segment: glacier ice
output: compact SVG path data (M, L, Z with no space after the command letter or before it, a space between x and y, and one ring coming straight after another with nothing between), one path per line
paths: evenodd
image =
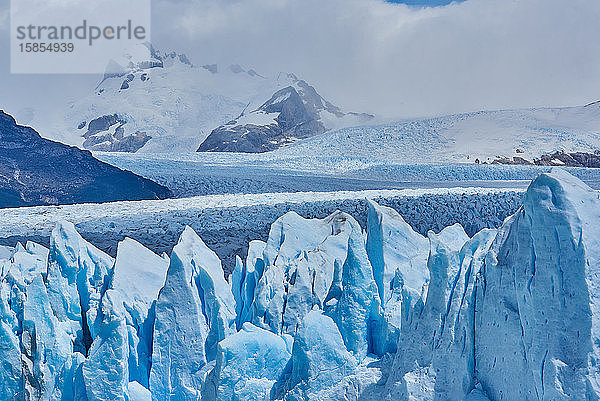
M451 251L460 251L460 250L464 244L469 238L464 229L460 224L456 223L456 224L446 227L437 234L437 238Z
M153 340L152 365L150 375L150 387L153 399L164 400L195 399L200 396L206 374L207 363L215 359L219 342L235 332L235 300L230 286L225 279L220 261L214 252L209 249L200 238L190 227L186 227L172 253L164 287L160 291L156 307L156 316Z
M52 311L47 290L41 275L38 275L27 288L27 298L24 304L21 339L23 354L23 369L25 392L35 399L44 400L50 400L62 392L64 386L70 384L64 382L61 372L64 365L72 354L73 346L73 339L65 330Z
M597 362L600 342L598 299L600 282L600 202L598 194L582 182L559 169L553 169L551 173L538 176L531 184L525 196L523 207L503 225L485 261L481 289L478 293L476 316L476 374L490 399L597 400L600 390Z
M386 327L385 328L377 286L373 277L373 272L365 246L365 240L359 225L354 219L348 216L347 223L350 227L350 233L348 241L348 253L342 268L341 293L339 300L336 305L333 315L342 335L347 349L360 361L370 353L382 354L384 347Z
M350 231L356 229L362 238L360 227L352 217L342 212L337 212L324 219L305 219L293 212L289 212L280 218L272 225L267 243L264 247L261 259L254 256L251 260L249 251L249 264L255 263L252 280L256 282L252 304L252 322L257 326L267 328L278 334L285 333L294 335L303 317L316 305L322 308L331 298L340 297L342 267L347 253ZM253 256L261 244L256 243L253 250Z
M219 343L215 366L208 378L203 399L210 399L222 401L231 400L249 401L254 400L269 400L272 386L282 377L291 355L290 341L269 331L255 326L246 321L240 331L228 337Z
M293 344L291 373L287 385L289 389L287 397L291 399L325 399L333 397L327 393L345 379L355 373L357 365L355 358L345 348L342 337L334 321L320 311L314 310L305 315Z
M413 294L404 293L406 306L405 317L401 330L398 348L388 382L389 391L400 399L462 400L474 387L474 339L473 322L475 311L475 283L485 256L495 235L495 230L483 230L465 243L459 251L450 249L443 235L430 232L428 236L431 248L428 263L431 278L425 300L412 301ZM455 228L453 230L460 233L461 229Z
M235 320L236 328L239 329L240 327L240 321L245 301L245 296L243 288L245 279L247 275L247 270L238 254L236 256L236 263L233 271L230 276L230 281L232 293L233 299L234 297L236 318Z
M118 246L110 288L119 292L122 298L122 302L126 312L125 316L128 324L137 327L143 325L151 312L152 306L164 284L169 264L169 258L158 256L133 239L127 238L118 244Z
M195 254L192 262L196 272L196 283L202 302L203 312L209 327L209 330L205 346L208 360L214 360L217 352L217 343L235 332L236 308L235 303L230 284L224 279L224 273L221 262L216 254L206 246L198 236L196 236L197 245L194 250L198 254Z
M414 231L394 209L378 205L374 201L369 201L366 247L369 260L371 264L383 310L385 323L384 330L381 335L386 337L383 342L384 351L395 352L397 347L399 332L402 322L403 293L408 292L421 295L429 281L429 272L426 267L429 250L429 243L427 239Z
M28 241L24 248L21 243L17 243L16 247L12 251L9 258L0 262L0 277L11 276L11 280L23 287L31 283L38 274L46 273L49 250L41 245Z
M102 320L99 326L99 331L89 351L89 355L83 364L83 376L88 401L129 401L128 387L129 379L128 356L129 348L127 327L125 321L125 310L120 293L114 290L108 290L104 295L101 302L101 310Z
M380 297L385 305L389 300L394 288L393 284L401 288L406 286L420 292L425 284L429 279L429 273L426 267L429 248L429 243L426 238L414 231L394 209L379 205L373 201L369 201L367 232L367 252L373 268L374 276L378 286Z
M69 334L76 336L77 350L83 353L87 352L97 332L97 328L100 322L98 314L102 295L107 287L109 275L114 263L113 259L83 239L75 229L74 224L64 221L58 222L51 235L47 274L48 294L52 308L60 322L69 323L70 327Z
M151 401L152 397L151 392L145 387L135 381L130 381L128 387L129 397L130 401Z
M266 242L255 240L249 243L245 267L242 269L243 275L240 286L240 302L241 311L237 319L238 330L246 322L251 321L253 316L253 302L255 294L256 285L258 281L262 276L265 267L263 257L263 253L266 247Z
M124 316L127 327L129 354L128 360L129 379L147 387L149 376L156 302L160 289L164 286L169 261L168 257L160 257L133 239L127 238L118 245L110 288L118 293L118 301L122 303L118 308L124 308Z
M15 248L10 246L0 245L0 260L6 260L10 258L13 254L15 250ZM0 271L0 276L3 275L1 269Z
M203 380L202 368L207 364L205 345L209 330L208 324L204 315L201 296L197 285L198 275L195 266L200 263L197 257L205 251L203 243L191 228L186 228L172 252L164 286L160 291L156 306L156 315L153 338L152 363L149 384L153 400L197 400L201 395Z
M253 278L257 278L252 305L252 324L270 330L277 334L296 334L304 318L314 307L328 311L338 326L347 348L361 360L370 352L383 354L386 346L371 329L377 325L377 330L386 332L379 295L365 246L365 237L359 224L348 214L338 211L323 219L306 219L293 212L289 212L274 222L260 259L253 257L250 263L257 263L262 271L262 275L255 274Z
M119 243L115 260L84 240L69 222L58 222L51 235L49 250L30 241L4 252L0 261L0 400L89 401L271 400L302 401L308 400L559 401L600 400L600 330L598 302L600 284L600 195L559 168L538 176L528 188L521 208L497 229L485 229L468 238L462 226L457 224L421 237L396 211L371 203L365 232L352 216L338 211L324 219L306 219L291 211L273 223L267 241L251 241L246 259L238 257L233 274L227 280L219 258L190 227L185 228L169 257L157 255L130 238Z
M15 313L10 309L9 300L9 291L4 282L0 286L0 377L1 381L0 390L0 399L10 400L23 392L21 371L22 369L21 354L21 350L19 338L17 337L18 323Z

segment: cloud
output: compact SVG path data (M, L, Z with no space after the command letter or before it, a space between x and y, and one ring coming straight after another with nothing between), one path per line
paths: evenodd
M349 108L379 112L389 116L414 116L493 108L579 104L600 97L600 43L592 39L600 36L600 2L593 0L574 0L568 4L562 0L471 0L442 7L422 9L375 0L230 0L176 1L161 0L154 3L155 16L152 35L159 46L178 45L188 51L196 62L236 62L272 73L277 70L292 71L312 82L327 96Z
M9 29L10 21L10 10L5 8L0 8L0 32L3 32L8 30Z
M420 8L374 0L153 0L152 40L159 49L187 52L195 64L214 63L236 63L256 69L264 74L274 74L280 71L293 72L312 83L324 97L349 110L372 112L392 118L435 115L484 109L583 104L600 98L600 42L594 39L600 37L600 1L589 0L471 0L442 7ZM19 88L19 96L33 97L52 92L59 86L76 87L72 76L33 80L28 77L12 77L8 75L7 58L0 58L0 91L6 88ZM0 0L0 22L6 19L7 0ZM0 38L0 52L8 44Z

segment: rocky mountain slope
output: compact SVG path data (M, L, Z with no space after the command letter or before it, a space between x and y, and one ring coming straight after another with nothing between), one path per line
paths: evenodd
M215 129L199 147L197 151L259 153L271 151L302 139L318 135L334 127L342 125L362 125L374 117L367 114L345 113L338 108L322 98L312 86L290 74L291 85L277 91L263 104L255 110L245 111L237 118Z
M51 233L50 249L31 243L16 246L9 260L0 261L0 395L2 399L131 400L195 399L210 400L323 400L574 401L599 399L600 392L597 362L600 342L598 299L600 202L598 193L560 169L539 175L528 188L521 208L497 229L485 229L469 237L458 223L425 237L414 231L395 210L370 202L366 232L351 215L338 211L323 219L305 219L291 211L273 222L267 241L250 241L246 260L237 257L235 270L226 280L220 259L191 228L185 228L169 257L156 255L130 238L119 243L115 260L86 242L69 222L59 222Z
M121 200L162 199L173 196L168 189L154 182L95 159L89 152L42 138L36 131L31 128L18 125L12 117L0 110L0 186L0 207L13 207L20 206L112 201Z

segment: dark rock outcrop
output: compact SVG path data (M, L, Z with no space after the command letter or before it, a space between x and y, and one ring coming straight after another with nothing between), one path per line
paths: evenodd
M556 152L539 156L541 157L532 161L516 156L512 158L504 157L497 157L491 164L529 165L550 166L582 167L591 168L600 168L600 151L595 151L594 153L584 152L572 152L556 151ZM520 153L518 149L516 153Z
M143 147L152 137L143 132L139 131L125 135L125 126L128 122L116 114L102 116L90 121L87 132L83 135L85 139L82 147L95 151L120 152L135 152Z
M255 153L271 151L295 140L304 138L325 132L325 128L311 108L304 104L299 94L293 87L289 86L278 91L258 109L250 114L276 115L272 124L265 125L251 124L239 125L237 119L212 131L208 138L202 143L198 150L199 152L210 151L239 152Z
M547 155L543 155L538 159L534 160L535 165L561 165L577 167L600 168L600 155L597 151L593 153L581 152L564 153L566 152L557 152Z
M333 118L342 118L350 115L358 121L366 121L374 117L366 114L345 113L335 106L322 98L312 86L290 74L295 84L279 90L273 94L271 98L257 109L242 115L236 119L213 130L196 151L201 152L233 152L258 153L271 151L299 140L321 134L328 130L321 117L321 113L326 113Z
M172 193L169 189L152 181L97 160L87 151L42 138L34 129L18 125L10 115L0 111L0 207L11 207L92 202L104 202L122 200L161 199L171 197Z

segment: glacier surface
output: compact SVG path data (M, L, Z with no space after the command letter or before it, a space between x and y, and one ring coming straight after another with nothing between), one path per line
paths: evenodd
M246 259L237 257L232 275L226 275L220 259L191 227L185 227L170 256L156 254L131 238L120 242L114 259L91 245L66 221L59 222L51 233L49 249L32 242L4 250L0 266L0 399L9 400L93 401L98 400L148 401L213 400L358 400L513 401L598 400L600 396L600 309L600 195L581 181L559 168L535 178L523 197L523 205L497 229L483 229L470 237L459 223L422 236L394 209L369 201L365 228L349 214L339 211L321 219L307 219L292 211L281 216L272 224L266 241L250 241Z

